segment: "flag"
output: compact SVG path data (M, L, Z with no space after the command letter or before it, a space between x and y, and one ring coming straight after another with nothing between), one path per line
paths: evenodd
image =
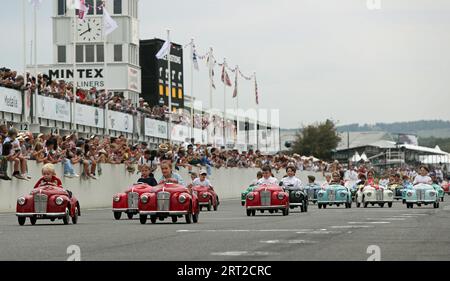
M78 15L80 20L84 20L84 19L87 14L89 10L89 7L85 5L85 0L76 0L76 2L78 2L75 6L78 11Z
M163 45L162 47L156 55L156 58L161 59L162 59L170 53L171 45L172 44L168 41L166 41Z
M42 0L29 0L29 2L32 6L37 8L38 7L39 7L42 2Z
M103 14L104 32L105 36L111 33L116 29L118 28L118 25L116 21L115 22L105 8L103 8Z
M195 45L193 48L192 57L194 69L198 71L199 69L198 61L197 56L196 50L195 49Z
M256 76L255 75L254 81L255 79L255 92L256 104L259 105L259 97L258 88Z
M230 78L227 72L226 73L225 64L223 64L222 70L222 74L221 78L223 83L227 86L232 86L232 83Z
M236 98L238 94L238 70L236 67L235 76L235 87L233 93L233 98Z
M214 69L215 61L213 57L212 58L212 53L210 53L207 58L207 64L209 69L209 73L210 83L213 89L216 89L216 87L214 83Z

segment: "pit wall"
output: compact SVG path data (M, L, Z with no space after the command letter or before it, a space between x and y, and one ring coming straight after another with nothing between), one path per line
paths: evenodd
M127 171L124 165L101 164L102 174L97 176L97 180L91 179L74 178L72 179L63 177L63 167L61 163L55 166L58 177L60 177L63 183L63 187L72 191L75 196L79 199L82 209L111 207L112 203L112 196L116 193L124 191L127 187L136 182L139 177L136 173L132 174ZM209 178L219 196L220 199L234 199L240 197L240 192L250 183L255 179L258 169L254 168L222 168L220 169L212 169L212 174ZM11 181L0 180L0 212L15 212L17 198L29 193L32 188L41 175L42 164L38 164L33 161L29 161L28 166L29 173L33 178L29 181L19 180L15 178ZM305 183L308 175L315 175L318 181L324 179L320 173L306 172L297 172L297 176ZM190 181L190 176L185 168L177 171L188 184ZM279 179L285 174L283 170L278 173L274 172L276 177ZM159 170L155 174L157 181L162 176ZM75 168L76 172L81 175L80 167L78 164ZM9 166L9 176L13 175ZM193 172L199 172L195 168Z

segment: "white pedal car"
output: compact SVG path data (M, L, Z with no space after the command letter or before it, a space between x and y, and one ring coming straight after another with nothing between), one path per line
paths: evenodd
M368 185L361 189L356 192L356 206L359 208L362 204L366 208L370 203L373 207L377 203L382 209L386 203L390 209L391 208L394 200L394 195L392 191L386 188L379 186L374 186Z

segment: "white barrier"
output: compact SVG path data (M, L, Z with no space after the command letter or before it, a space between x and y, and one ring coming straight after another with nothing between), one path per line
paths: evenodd
M63 186L72 191L75 196L79 199L82 209L91 208L95 208L110 207L112 203L112 197L115 193L124 191L129 186L138 180L139 176L135 174L131 174L126 170L124 165L119 165L101 164L102 174L97 176L97 180L91 179L87 180L79 178L68 179L62 177L63 169L62 164L56 165L57 170L57 174L63 182ZM213 169L210 179L221 199L225 199L240 198L240 192L256 177L257 169L252 169L223 168L219 169ZM14 212L16 207L16 202L17 198L29 193L32 189L35 183L40 177L40 170L43 164L37 164L33 161L29 161L29 168L30 174L33 178L29 181L24 181L13 178L13 181L0 181L0 212ZM318 173L304 172L299 172L298 175L305 183L309 174L314 174L319 181L323 178ZM190 182L190 174L184 169L179 172L186 182ZM155 175L158 181L161 175L158 170ZM284 175L284 171L276 175L279 179ZM79 165L75 168L79 172Z

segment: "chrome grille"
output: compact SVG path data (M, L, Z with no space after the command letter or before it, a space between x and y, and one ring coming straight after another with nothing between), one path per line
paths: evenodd
M40 194L38 193L34 195L34 203L35 213L46 213L47 209L47 206L48 196L44 194Z
M260 195L261 197L261 205L264 206L270 206L271 204L271 192L269 191L261 191Z
M311 188L312 189L308 189L307 194L308 194L308 198L311 199L315 199L315 190Z
M425 198L425 190L423 189L418 189L417 191L416 189L417 199L419 201L423 201Z
M375 193L377 202L378 201L383 201L384 199L384 195L383 190L376 190Z
M129 192L128 195L128 208L131 209L136 209L138 208L138 204L139 194L135 192Z
M330 190L332 189L328 190L327 189L328 201L335 201L336 199L336 194L335 190Z
M158 211L169 211L170 203L170 193L168 192L159 192L157 195L157 201Z

